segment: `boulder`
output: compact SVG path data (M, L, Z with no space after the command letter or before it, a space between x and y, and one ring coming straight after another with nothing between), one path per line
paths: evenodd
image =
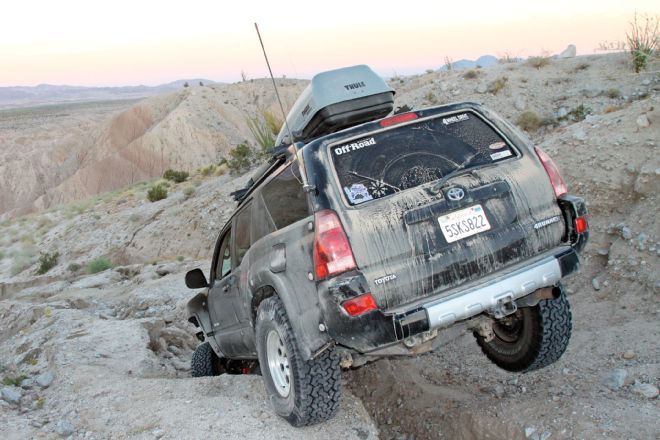
M572 44L569 44L565 50L561 52L558 56L558 58L572 58L576 56L576 46Z

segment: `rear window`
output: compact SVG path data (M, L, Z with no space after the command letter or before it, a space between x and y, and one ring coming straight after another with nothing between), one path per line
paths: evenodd
M460 168L468 169L504 160L516 156L515 152L496 131L473 113L464 112L451 115L447 115L413 124L394 128L345 143L332 145L330 152L344 195L350 205L356 205L443 178L452 172Z

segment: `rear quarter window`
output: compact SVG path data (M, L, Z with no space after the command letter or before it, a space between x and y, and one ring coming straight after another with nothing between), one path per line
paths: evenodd
M472 112L460 112L393 128L347 142L330 146L330 153L344 197L350 205L357 205L415 187L441 178L461 167L467 169L499 162L516 156L516 152L493 128Z
M253 242L273 231L283 228L309 216L309 210L307 198L302 188L302 183L297 161L288 166L270 181L262 187L255 199Z

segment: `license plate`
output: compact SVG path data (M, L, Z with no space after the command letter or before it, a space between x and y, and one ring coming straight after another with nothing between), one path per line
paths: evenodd
M492 229L481 205L476 205L471 207L450 213L439 217L438 221L443 234L447 242L451 243L487 230Z

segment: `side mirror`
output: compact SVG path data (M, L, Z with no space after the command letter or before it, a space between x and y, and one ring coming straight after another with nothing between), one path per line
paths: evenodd
M202 270L197 268L186 273L185 278L185 283L188 288L192 289L196 289L208 287L209 285Z

